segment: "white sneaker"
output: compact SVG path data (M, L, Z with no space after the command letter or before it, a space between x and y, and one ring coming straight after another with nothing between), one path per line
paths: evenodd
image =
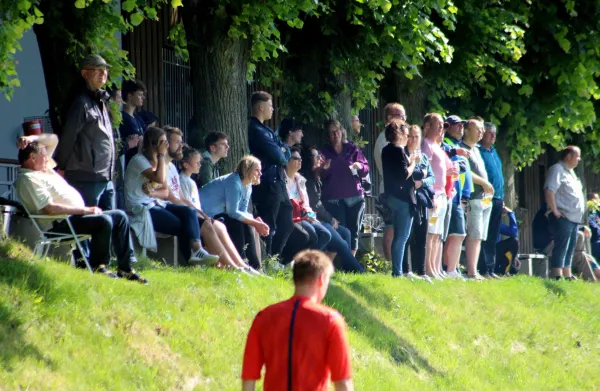
M419 276L415 274L412 272L407 272L409 273L405 273L404 276L412 280L420 280L422 279L421 276Z
M464 278L458 272L454 271L446 274L447 278L452 279L464 280Z
M423 280L431 284L433 284L433 282L430 276L426 275L422 275L424 276L420 276L422 280Z
M202 248L192 254L189 260L189 263L204 266L212 266L216 264L219 260L219 256L211 254Z

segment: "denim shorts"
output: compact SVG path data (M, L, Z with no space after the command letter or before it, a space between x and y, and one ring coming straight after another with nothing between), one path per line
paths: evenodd
M465 214L462 207L459 203L452 202L452 207L449 230L448 236L462 236L462 237L466 236Z

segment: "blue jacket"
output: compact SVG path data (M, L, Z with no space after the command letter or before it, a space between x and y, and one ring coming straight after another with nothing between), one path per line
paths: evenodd
M291 155L289 147L278 138L274 131L267 127L254 117L249 120L248 131L249 152L261 161L262 169L261 183L272 183L277 181L281 181L285 183L285 174L284 167L287 163Z
M248 211L249 202L252 191L252 185L244 187L241 180L239 173L233 171L233 173L218 177L202 187L199 192L203 210L208 216L213 217L220 214L226 214L230 217L237 220L242 220L246 218L252 218L252 216Z
M509 222L508 226L501 222L499 234L498 233L497 242L501 241L502 235L513 238L518 238L518 226L514 212L510 211L508 214Z
M494 194L493 198L498 199L504 199L504 180L503 176L502 163L496 150L493 145L489 150L482 146L480 146L480 153L484 162L489 181L492 185L494 189Z

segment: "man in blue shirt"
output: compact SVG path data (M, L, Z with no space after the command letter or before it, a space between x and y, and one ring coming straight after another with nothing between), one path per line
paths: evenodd
M263 91L255 91L251 97L252 117L249 122L248 129L249 152L261 161L262 171L260 184L254 187L252 194L252 200L258 214L271 230L265 240L267 254L272 255L281 254L284 247L294 227L292 215L293 208L288 195L286 187L284 167L291 155L289 147L279 139L273 130L266 126L264 122L272 118L273 108L271 95Z
M496 126L490 122L484 122L484 134L480 144L480 153L484 162L486 171L488 176L488 181L492 184L494 191L487 238L482 244L482 249L479 259L479 270L482 275L489 278L495 278L499 277L495 274L496 254L496 243L499 231L504 203L503 199L504 195L504 180L502 168L502 163L496 150L493 146L496 140Z

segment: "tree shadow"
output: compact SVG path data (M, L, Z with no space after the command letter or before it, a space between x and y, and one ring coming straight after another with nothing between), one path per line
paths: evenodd
M26 341L25 334L29 327L36 327L34 322L25 323L15 315L21 304L21 297L13 300L9 297L4 297L0 302L0 365L4 368L11 370L14 363L30 356L38 361L42 362L53 370L55 366L53 361L42 353L33 345ZM52 281L32 259L31 253L24 252L16 257L13 252L9 253L8 249L11 244L1 243L0 248L0 286L4 285L15 292L26 291L33 293L47 302L54 301L59 293L54 289L48 289Z
M370 343L378 350L388 354L393 362L397 365L407 365L415 371L419 373L423 371L436 376L443 376L443 374L431 365L427 359L421 355L413 345L403 338L398 335L395 331L384 324L372 314L371 310L362 305L352 294L348 292L340 285L331 284L329 288L328 299L327 301L343 315L348 325L365 337L369 339Z
M389 311L393 309L393 305L391 304L393 301L391 297L384 291L378 291L376 292L371 289L362 282L356 280L345 284L351 291L360 296L365 298L366 301L370 304Z

